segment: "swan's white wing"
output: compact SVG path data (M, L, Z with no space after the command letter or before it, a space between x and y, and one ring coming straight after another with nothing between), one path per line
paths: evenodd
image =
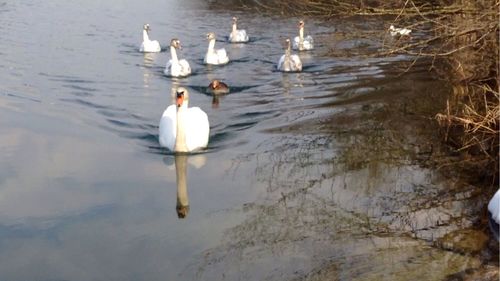
M164 71L164 74L168 76L176 77L180 77L187 76L191 73L191 69L188 62L184 59L181 60L177 62L174 62L171 60L168 62Z
M206 147L208 145L209 135L210 128L207 114L202 110L198 107L187 108L189 109L186 115L186 144L189 151L191 151Z
M236 30L236 31L231 33L230 36L230 41L233 42L237 43L240 42L248 42L248 36L245 30Z
M159 41L155 40L154 40L152 41L151 42L151 46L152 52L159 52L161 51L161 47Z
M238 41L241 42L248 42L249 38L246 32L246 30L239 30L238 37L239 35Z
M174 150L176 135L176 105L169 105L164 112L160 120L159 127L159 140L160 146L165 147L171 151L175 151Z
M281 58L280 58L277 66L278 70L283 71L284 69L283 70L284 65L285 55L282 55Z
M295 71L301 71L302 69L302 63L299 56L297 55L291 55L292 66L292 70Z
M292 48L296 50L300 49L299 48L299 44L300 40L299 36L296 36L293 41L293 45Z
M204 59L204 63L209 64L217 65L219 60L218 57L217 52L212 50L213 51L208 51Z
M180 65L182 69L182 76L186 76L190 74L191 74L191 69L189 64L186 59L181 59L179 62Z
M160 52L161 50L161 48L159 43L157 40L151 41L143 41L142 45L141 43L140 51L143 52Z
M493 219L498 223L500 223L500 190L498 190L490 201L488 205L488 210L491 214Z
M229 59L227 55L226 50L223 48L221 49L216 50L217 55L218 59L218 63L221 64L227 63L229 60Z
M246 32L246 30L238 30L231 32L229 36L229 41L235 43L239 43L248 42L248 36Z
M314 41L312 37L312 36L309 35L304 39L303 46L305 50L310 50L314 48Z
M172 60L169 60L166 65L164 70L164 74L168 76L171 76L171 72Z

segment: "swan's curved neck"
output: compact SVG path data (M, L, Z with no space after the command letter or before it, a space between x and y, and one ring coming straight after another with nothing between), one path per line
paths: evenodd
M291 50L290 43L288 43L288 45L285 51L284 67L285 69L289 69L290 68L291 58Z
M177 62L178 62L178 58L176 52L176 48L172 46L170 46L170 49L172 61Z
M148 34L149 33L145 30L143 30L143 41L150 41Z
M213 51L215 47L215 39L211 39L209 42L208 49L209 52Z
M187 117L187 101L184 101L182 105L182 106L177 108L176 123L177 121L176 128L176 140L174 150L177 152L188 152L186 141L185 121Z
M187 191L187 178L186 174L187 166L187 155L176 155L175 158L176 175L177 185L177 208L178 210L189 206L188 196Z
M299 32L299 40L302 42L304 39L304 27L302 27L304 26L300 27Z

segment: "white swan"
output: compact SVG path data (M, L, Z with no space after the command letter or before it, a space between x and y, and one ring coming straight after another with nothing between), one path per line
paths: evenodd
M209 40L209 44L206 56L205 55L204 62L205 64L209 64L216 65L225 64L229 62L229 59L226 52L224 48L215 50L215 33L211 32L207 34L207 39Z
M497 190L497 191L493 197L488 204L489 220L490 227L495 236L496 239L499 240L499 235L500 213L500 190Z
M160 52L161 48L159 42L156 40L150 40L149 37L149 31L151 30L149 24L145 24L143 27L143 41L140 47L140 52Z
M277 66L278 70L285 72L294 72L301 71L302 69L302 63L298 55L294 54L292 56L291 52L290 39L288 38L285 40L286 44L285 54L281 56Z
M237 28L237 18L233 16L232 21L233 19L232 30L229 36L229 41L233 43L244 43L249 41L249 38L245 30L240 29L239 31Z
M191 73L191 69L189 63L184 59L179 60L177 56L176 49L182 49L179 39L172 39L171 42L170 47L171 59L167 63L164 72L165 75L175 77L183 77L187 76Z
M391 36L395 36L399 35L401 36L405 36L409 35L412 31L410 29L404 28L396 28L392 25L390 25L389 29Z
M302 20L300 21L299 22L299 36L294 37L293 48L294 50L298 50L302 51L307 50L312 50L314 47L314 42L313 38L309 35L305 37L304 36L304 21Z
M166 108L160 120L159 127L159 140L160 146L165 147L171 151L176 152L190 152L204 148L207 146L209 138L209 123L207 115L204 111L197 107L188 108L189 94L185 88L180 87L176 91L176 102Z

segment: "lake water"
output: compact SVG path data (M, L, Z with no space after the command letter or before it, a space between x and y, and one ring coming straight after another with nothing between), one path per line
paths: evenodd
M463 229L474 229L474 239L489 232L477 223L483 215L486 199L476 187L466 184L453 171L441 172L431 162L443 152L433 116L445 102L450 86L434 78L427 63L418 62L404 75L413 58L403 56L374 57L390 21L379 18L306 19L306 32L315 36L316 50L300 54L305 68L301 73L283 74L275 70L285 36L295 36L298 18L258 14L211 6L202 1L45 1L25 0L0 2L0 280L423 280L440 280L484 265L484 259L476 253L465 253L442 246L441 239ZM158 122L163 111L171 102L171 88L180 85L190 89L190 106L199 106L208 114L211 128L209 146L204 152L187 156L175 156L158 146ZM162 74L170 53L146 54L138 53L143 23L151 24L151 38L159 40L165 50L171 38L178 37L184 46L179 55L189 60L194 74L184 79L171 79ZM207 45L205 35L212 30L218 35L217 47L225 47L232 62L225 66L208 67L202 64ZM242 45L225 44L233 15L239 16L240 27L248 30L252 42ZM229 83L232 93L216 100L202 92L214 77ZM189 208L182 208L184 219L177 216L177 192L189 197ZM177 185L176 177L185 177L186 184Z

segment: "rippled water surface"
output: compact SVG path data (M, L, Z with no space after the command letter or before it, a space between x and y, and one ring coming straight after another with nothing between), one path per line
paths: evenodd
M0 2L0 240L0 280L441 280L481 265L480 257L439 246L446 235L474 225L484 208L479 190L458 180L453 173L442 173L429 164L429 159L439 150L433 115L443 103L449 86L433 78L426 63L418 63L403 75L412 59L403 56L387 57L365 56L376 52L388 22L381 18L307 19L306 32L316 37L316 50L300 54L304 65L303 73L281 74L274 67L283 52L281 42L285 36L295 36L297 18L237 12L208 6L204 1L41 1L25 0ZM163 111L171 102L171 89L178 84L190 89L190 106L199 106L208 114L211 127L209 147L200 154L174 157L158 145L158 122ZM142 25L147 22L152 26L151 36L165 47L174 36L184 44L180 56L189 59L194 75L180 80L163 77L163 69L170 56L168 52L144 55L139 52ZM211 30L218 34L217 47L225 47L232 62L225 66L206 67L201 63L207 46L205 34ZM239 16L241 26L249 32L252 42L242 45L225 44L233 14ZM231 93L216 100L203 91L213 78L219 78L231 85ZM477 231L473 238L487 240L486 231ZM187 195L190 207L182 206Z

